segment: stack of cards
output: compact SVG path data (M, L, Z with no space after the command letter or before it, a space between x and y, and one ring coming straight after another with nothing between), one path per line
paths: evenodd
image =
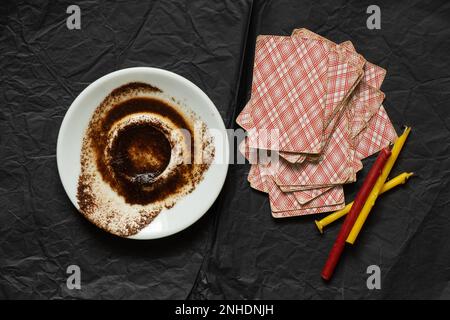
M252 187L269 194L273 217L285 217L339 210L345 206L342 184L354 182L358 171L362 169L361 160L377 152L398 137L382 104L385 94L379 90L386 73L384 69L367 61L357 53L350 40L339 45L306 29L295 29L291 36L262 35L257 38L254 65L251 98L237 119L237 123L247 131L247 138L240 146L240 150L252 164L248 178Z

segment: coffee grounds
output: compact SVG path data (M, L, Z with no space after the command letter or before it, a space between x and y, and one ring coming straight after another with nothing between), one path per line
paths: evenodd
M181 112L181 108L168 99L161 99L162 91L154 86L142 83L130 83L112 91L96 109L91 119L83 141L81 161L81 173L79 179L77 196L80 210L89 220L98 226L114 234L126 237L136 233L152 221L162 209L172 207L178 199L191 192L202 179L214 157L214 151L212 147L212 138L206 134L207 130L204 123L198 126L199 121L193 116L189 117ZM159 118L157 122L140 121L129 124L117 131L112 142L111 133L119 121L142 114L151 115ZM169 138L168 126L158 126L158 121L169 124L171 128L188 130L191 139L181 139L174 141ZM179 159L171 159L174 144L182 144L186 155L181 163ZM203 162L197 164L194 160L196 152L201 154ZM201 136L201 146L195 145L196 135ZM176 166L170 167L170 171L166 172L171 161L178 161Z
M151 125L139 124L135 124L127 127L113 143L111 150L111 165L114 171L120 176L125 176L127 181L137 181L139 184L140 177L148 177L148 182L152 182L162 173L169 163L171 155L171 145L164 133Z

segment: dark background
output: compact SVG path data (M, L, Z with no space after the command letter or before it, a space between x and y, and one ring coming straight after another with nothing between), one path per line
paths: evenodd
M205 0L185 1L51 1L24 2L7 0L0 8L0 298L29 298L216 299L323 299L450 298L450 104L450 4L446 1L284 1ZM77 213L65 193L58 177L55 153L58 130L65 113L73 100L89 83L112 71L133 66L153 66L171 70L193 81L207 93L219 109L227 127L236 127L234 120L248 98L251 79L255 37L259 34L289 35L295 27L306 27L337 42L350 40L367 59L387 69L388 73L382 88L386 95L385 106L399 134L404 123L414 128L392 174L413 170L417 175L406 185L383 195L372 212L355 247L346 251L331 283L322 282L319 273L341 224L336 222L321 237L313 225L314 216L276 220L271 217L267 196L251 189L246 179L249 165L231 165L224 189L215 204L201 220L183 232L165 239L141 242L121 239L99 230ZM66 267L75 263L81 267L82 290L66 289ZM366 268L373 263L381 267L382 290L368 290ZM66 9L71 3L81 7L81 30L67 30ZM381 30L368 30L366 9L371 3L381 7ZM356 184L346 186L346 199L351 200L374 159L364 160L365 167Z

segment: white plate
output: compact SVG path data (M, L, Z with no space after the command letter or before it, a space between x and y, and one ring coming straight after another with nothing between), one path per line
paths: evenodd
M165 70L154 68L139 67L120 70L109 74L95 81L80 93L68 110L62 122L57 141L57 164L60 177L65 190L75 207L79 210L76 194L79 174L81 169L80 158L83 137L93 112L100 103L113 89L130 82L141 82L148 83L162 89L164 93L174 98L193 111L207 124L208 128L213 129L221 136L214 139L216 153L214 162L205 174L204 178L197 186L193 192L180 199L173 208L162 211L151 223L136 234L128 238L137 239L155 239L171 235L187 228L199 219L213 204L224 184L228 168L229 146L225 126L217 109L205 93L190 81L174 73Z

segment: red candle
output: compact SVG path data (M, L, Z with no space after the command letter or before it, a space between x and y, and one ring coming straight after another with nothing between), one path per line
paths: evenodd
M353 205L350 211L347 215L329 255L321 275L324 280L328 280L331 278L335 268L343 251L345 244L345 242L353 226L373 187L381 173L382 170L387 160L391 154L390 148L388 147L382 149L375 162L371 168L361 188L356 195Z

